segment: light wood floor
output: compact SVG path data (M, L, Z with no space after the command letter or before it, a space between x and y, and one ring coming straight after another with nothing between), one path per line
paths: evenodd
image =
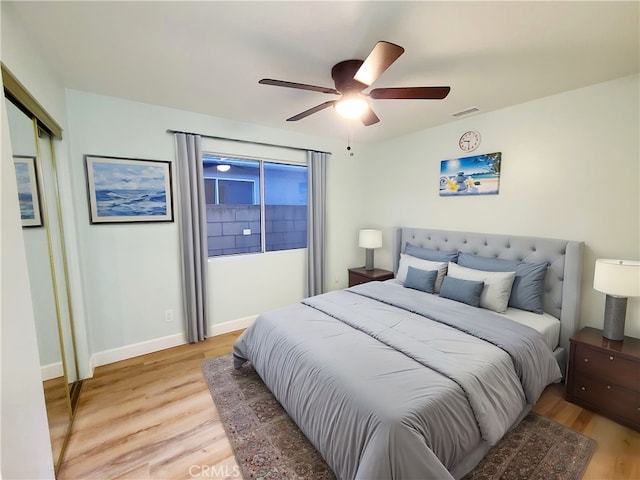
M58 479L125 479L240 478L232 452L201 371L201 360L229 353L239 331L210 339L199 344L181 346L97 368L94 377L84 382L72 433ZM563 385L553 385L545 391L534 409L538 413L594 438L599 444L583 478L589 480L640 479L640 433L563 400Z

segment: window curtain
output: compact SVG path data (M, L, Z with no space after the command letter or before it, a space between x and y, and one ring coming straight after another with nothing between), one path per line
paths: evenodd
M313 296L323 293L325 248L324 241L325 229L326 179L326 164L330 154L314 151L307 151L308 179L307 239L308 262L307 277L307 296Z
M180 209L180 233L183 268L183 294L185 305L187 336L188 341L192 343L204 340L207 336L207 261L208 257L206 225L206 206L205 202L201 140L199 135L176 133L177 157L178 194Z

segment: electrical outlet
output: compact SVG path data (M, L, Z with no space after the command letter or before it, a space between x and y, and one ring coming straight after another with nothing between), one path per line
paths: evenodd
M168 309L164 311L165 315L165 322L169 323L173 321L173 311L172 309Z
M247 228L248 229L243 229L243 235L251 235L251 229Z

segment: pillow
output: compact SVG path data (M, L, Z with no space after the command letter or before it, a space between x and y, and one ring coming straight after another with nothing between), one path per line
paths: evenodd
M484 285L485 284L481 281L464 280L447 275L444 279L440 292L441 297L446 298L467 304L476 307L480 306L480 300Z
M543 314L543 300L545 277L548 266L548 262L540 262L534 263L503 259L493 258L489 258L462 252L459 252L458 265L485 271L515 271L516 273L509 302L509 306L536 313Z
M435 282L438 274L438 270L432 270L428 271L419 269L409 266L406 278L403 286L409 288L420 290L427 293L434 293Z
M510 296L513 282L515 277L515 272L492 272L472 269L460 266L454 263L450 262L448 266L448 275L457 278L484 282L484 287L482 291L480 302L481 307L495 311L499 313L505 313Z
M458 257L458 251L444 251L420 247L407 242L406 243L404 253L419 258L432 261L441 262L456 262Z
M422 259L405 254L401 254L398 271L396 277L397 280L404 284L407 274L409 266L424 270L437 270L438 274L435 283L434 289L435 293L439 293L442 281L447 271L447 262L435 262Z

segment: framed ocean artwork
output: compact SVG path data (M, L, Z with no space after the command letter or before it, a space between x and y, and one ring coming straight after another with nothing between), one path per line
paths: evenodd
M43 225L40 206L40 201L38 180L36 170L36 158L31 156L13 156L16 178L22 227L39 227Z
M85 163L87 178L90 218L91 224L110 223L153 222L173 222L173 212L171 162L91 155L85 155Z
M501 162L501 151L496 153L484 154L441 161L439 195L444 196L487 195L499 194Z

